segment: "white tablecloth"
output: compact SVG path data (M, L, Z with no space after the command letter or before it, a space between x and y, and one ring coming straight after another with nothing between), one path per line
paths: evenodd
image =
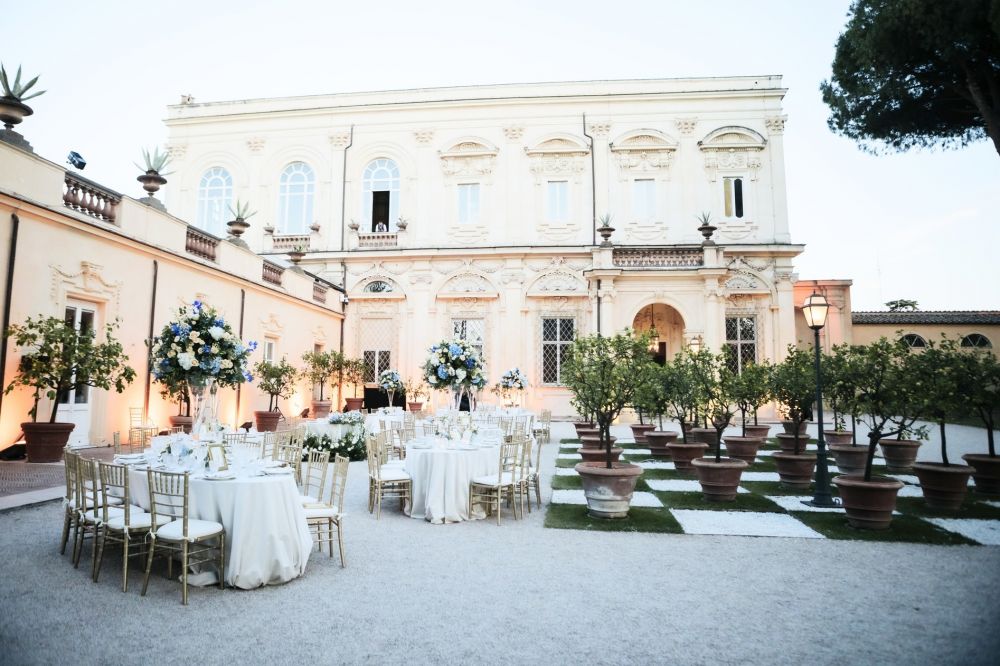
M473 477L488 474L497 474L499 470L499 447L495 446L466 450L447 448L444 440L430 438L422 441L433 442L434 448L423 449L408 445L405 463L405 468L412 478L412 496L410 516L414 518L422 518L436 524L457 522L486 517L479 508L474 509L475 516L468 512L469 484Z
M284 583L304 574L313 544L294 476L239 476L235 479L213 481L191 476L189 484L189 518L219 522L226 528L226 582L234 587L252 589L263 585ZM148 479L146 469L130 469L130 491L132 502L148 511L150 507Z
M367 431L373 433L381 432L381 422L403 423L405 412L400 411L389 413L376 413L367 415L365 419L365 426Z
M350 429L358 426L354 425L340 424L331 424L325 419L320 419L302 422L308 434L318 436L326 435L336 442L348 433Z

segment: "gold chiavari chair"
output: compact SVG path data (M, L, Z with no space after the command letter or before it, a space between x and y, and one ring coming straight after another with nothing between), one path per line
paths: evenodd
M341 563L342 567L346 566L343 535L343 501L348 469L348 458L337 454L335 458L333 477L330 490L329 501L310 504L305 506L306 517L321 552L323 541L327 543L331 559L333 555L333 530L336 529Z
M533 446L530 439L526 438L528 449L526 456L527 461L525 485L529 514L531 510L531 492L534 491L537 502L537 505L540 509L542 505L541 498L541 479L540 475L541 441L536 439Z
M130 424L128 438L130 446L138 446L143 449L151 437L157 433L158 429L155 425L149 421L141 407L134 407L129 409Z
M264 459L274 459L277 445L278 433L276 432L264 432L261 436L260 440L261 456Z
M131 504L130 487L128 468L122 465L99 462L99 472L104 508L103 524L104 528L100 535L97 558L94 565L93 580L98 582L105 549L108 542L120 544L122 548L122 591L127 593L128 581L128 566L130 557L142 556L146 554L144 549L152 523L152 516L140 508ZM111 497L121 498L122 515L111 515L108 508ZM135 543L139 548L130 553L130 547Z
M551 410L547 409L541 411L540 418L532 430L537 442L541 443L544 438L544 443L550 443L551 439L551 423L552 415Z
M60 544L60 553L64 555L71 528L74 532L74 557L76 545L76 534L79 527L79 513L77 509L77 461L80 455L65 448L63 456L66 490L64 498L64 518L62 534Z
M120 516L124 511L117 506L105 507L102 500L98 466L95 460L78 456L76 462L76 505L79 511L73 557L74 568L78 568L85 539L89 536L92 540L92 578L96 569L97 548L106 520L109 516ZM115 498L116 505L121 503L121 499Z
M272 436L273 447L272 452L272 456L274 460L278 460L278 452L280 448L291 445L292 443L293 432L290 430L279 430L269 434Z
M412 487L412 482L408 473L399 465L387 464L383 462L385 439L377 436L369 442L367 453L370 486L369 499L369 513L376 512L376 518L380 519L382 501L386 498L398 498L401 510L404 510L411 497Z
M491 511L496 511L497 525L501 525L501 502L506 498L510 500L513 506L513 514L517 520L517 498L520 494L519 468L523 457L523 446L518 442L503 442L500 447L499 456L499 469L497 473L474 477L470 483L470 488L468 510L471 516L474 505L478 504L485 507L488 515Z
M189 473L164 472L147 470L152 524L160 526L151 531L143 585L141 595L145 597L153 561L158 551L168 559L168 577L172 577L172 559L179 554L181 559L182 605L188 605L188 572L190 567L199 564L215 563L218 568L220 590L225 588L225 528L219 522L191 519L189 515Z
M304 505L312 504L321 501L322 495L325 488L326 478L330 457L330 451L311 450L307 454L307 459L302 465L302 485L300 499Z
M226 446L241 445L245 445L247 441L247 433L243 432L241 433L228 433L223 435L223 441Z
M168 435L179 434L185 434L186 432L185 426L181 425L171 426L167 431Z
M276 450L274 459L287 465L293 469L296 482L301 484L302 478L301 469L302 471L302 462L303 450L301 444L290 443L278 446Z

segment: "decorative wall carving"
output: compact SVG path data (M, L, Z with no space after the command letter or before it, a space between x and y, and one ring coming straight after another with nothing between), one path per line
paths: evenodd
M182 143L174 142L166 145L166 150L171 159L178 160L184 158L187 148L187 143Z
M494 260L478 259L469 262L469 265L480 271L488 273L494 273L504 266L504 262L499 260Z
M483 277L472 273L463 273L450 278L442 287L440 292L450 294L477 294L485 296L489 295L496 296L498 291Z
M501 274L500 281L503 285L518 285L523 284L525 280L525 276L523 271L519 269L510 269L505 271Z
M686 136L691 134L697 126L697 118L692 117L690 118L679 118L675 119L675 125L679 133Z
M409 272L409 280L410 284L431 284L433 280L433 277L431 273L426 271L422 271L418 272Z
M274 312L268 314L268 316L260 319L261 328L266 332L279 337L285 327L278 318Z
M336 133L331 133L328 137L331 146L338 149L346 147L350 140L350 136L349 132L338 132Z
M55 265L50 265L51 275L51 285L50 290L51 302L62 308L66 301L67 296L78 296L86 299L107 303L109 310L106 314L109 321L117 318L120 310L120 295L122 282L109 282L102 276L103 266L87 261L80 261L80 271L74 273L65 271Z
M251 152L256 153L260 152L265 146L266 140L262 137L249 137L246 142L247 147Z
M514 125L503 128L504 135L508 141L516 141L522 138L524 130L524 126Z
M704 167L709 180L714 182L717 178L719 169L736 171L740 170L749 171L751 181L757 180L761 162L759 154L765 147L767 141L759 133L749 128L737 126L729 126L716 129L698 143L704 157Z
M434 131L429 129L420 130L414 131L414 136L417 142L421 144L426 144L433 140L434 135Z
M769 133L773 135L778 135L783 134L785 124L787 120L786 114L781 116L770 116L765 119L765 125Z
M565 295L582 296L588 296L587 284L577 276L563 271L555 271L539 277L532 285L528 292L528 296L561 296Z
M496 147L489 144L482 140L471 138L466 138L460 140L445 151L440 152L444 176L455 177L478 177L491 175L494 170L496 157L499 151Z
M610 129L610 123L594 123L589 126L589 133L596 138L605 136L609 133Z

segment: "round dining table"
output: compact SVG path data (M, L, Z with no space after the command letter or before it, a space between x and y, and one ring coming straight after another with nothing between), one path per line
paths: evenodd
M413 518L423 519L434 524L452 523L484 518L485 514L481 507L474 507L471 515L468 506L471 480L476 477L491 474L496 475L499 471L499 444L465 444L437 437L424 437L415 439L407 444L404 468L410 476L412 485L409 515Z
M189 480L189 518L221 523L226 529L226 582L233 587L248 589L287 582L304 573L314 543L307 523L298 488L292 474L263 474L259 469L247 469L235 473L235 478L212 480L199 473L192 473ZM150 509L148 476L145 467L132 467L129 474L131 502L146 510ZM192 584L208 585L218 581L215 572L206 570L188 581Z

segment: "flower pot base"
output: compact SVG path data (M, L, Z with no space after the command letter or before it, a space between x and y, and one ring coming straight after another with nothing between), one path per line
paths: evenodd
M609 469L601 463L582 462L576 465L575 469L580 476L588 506L588 513L591 517L606 519L622 519L628 516L630 504L637 480L643 471L641 467L627 463L618 463Z
M697 458L692 461L692 465L697 475L705 500L712 502L720 502L735 501L742 473L748 466L747 461L729 458L723 458L717 463L714 458Z
M886 465L886 472L902 474L911 472L912 466L916 460L918 450L923 442L911 440L880 439L879 442Z
M313 400L311 403L311 414L312 418L317 419L326 418L330 413L332 406L332 400Z
M345 398L346 406L345 411L357 411L361 409L364 402L364 398Z
M281 412L263 411L254 411L257 432L275 432L281 417Z
M991 456L984 454L968 454L961 456L966 463L974 468L973 476L976 493L992 496L1000 495L1000 456Z
M729 458L741 460L748 464L753 464L756 460L757 451L763 443L763 439L752 437L747 437L725 436L723 440L725 444L727 454Z
M771 457L775 462L779 476L781 485L788 488L803 490L808 490L811 486L817 458L815 454L796 454L785 452L778 452Z
M75 426L71 423L26 422L21 424L26 443L27 463L44 463L59 462L62 458L64 449Z
M647 442L646 435L647 433L655 429L655 425L651 424L634 424L630 426L630 428L633 434L635 442L638 444L643 444Z
M841 474L857 475L864 474L866 464L868 448L863 446L856 446L837 444L833 444L829 448L838 469Z
M599 448L581 447L578 452L584 462L606 462L607 458L607 451L603 448ZM618 462L623 451L621 447L612 447L611 452L612 462Z
M651 431L646 434L646 440L652 457L660 459L670 459L671 455L668 446L669 444L677 441L679 434L674 432L666 431Z
M937 463L915 463L912 468L915 475L919 478L925 501L929 508L944 511L956 511L961 508L968 491L968 480L974 471L972 467L964 465L951 465L947 466Z
M675 470L688 473L693 472L693 467L691 462L693 459L702 457L708 448L708 444L701 442L684 443L682 442L674 442L667 445L675 466Z
M841 475L833 478L833 484L837 486L850 526L860 529L884 530L890 527L896 504L897 492L903 487L903 483L897 480L883 477L874 478L870 481L865 481L862 475Z

